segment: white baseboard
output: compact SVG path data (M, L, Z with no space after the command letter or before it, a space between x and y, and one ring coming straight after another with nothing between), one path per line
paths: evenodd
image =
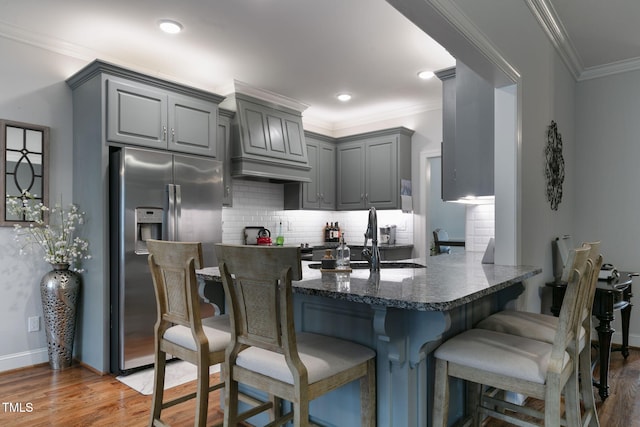
M5 355L0 357L0 372L26 367L48 362L48 351L46 347L41 348L24 352Z
M629 346L631 347L640 348L640 335L631 333L629 335ZM621 331L617 331L613 334L612 339L612 343L615 344L621 345L622 343L622 335ZM597 338L597 333L596 336Z

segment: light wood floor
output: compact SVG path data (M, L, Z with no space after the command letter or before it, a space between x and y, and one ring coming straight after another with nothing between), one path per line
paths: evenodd
M21 403L24 410L22 413L10 412L9 407L2 402L0 409L0 426L47 426L81 427L92 426L148 426L151 403L151 396L145 396L119 382L113 375L100 376L89 370L78 365L61 371L51 371L48 365L43 365L0 375L0 401L4 402ZM174 427L192 426L196 402L192 400L162 411L162 419ZM222 421L222 413L219 409L220 390L209 395L209 408L208 425ZM181 395L195 390L195 381L170 389L165 394L165 399ZM218 380L218 374L212 374L210 384ZM30 413L27 404L33 405Z
M54 426L75 427L98 426L145 426L148 422L151 396L144 396L122 384L110 375L100 376L78 365L62 371L53 371L46 365L0 374L0 426ZM610 396L603 404L596 396L601 427L640 427L640 400L637 395L640 388L640 349L633 349L626 362L620 353L613 353L611 359L610 384ZM191 401L163 411L163 417L170 425L178 427L192 425L195 403ZM221 421L222 414L219 410L219 391L210 394L208 424ZM195 381L167 391L168 397L190 390L195 386ZM508 425L500 422L490 421L485 425L492 427ZM213 374L212 381L217 379L217 374ZM540 405L533 401L532 406ZM9 404L13 404L13 413ZM20 409L24 412L14 412Z

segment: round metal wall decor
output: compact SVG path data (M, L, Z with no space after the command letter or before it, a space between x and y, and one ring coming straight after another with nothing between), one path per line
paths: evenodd
M546 165L545 163L546 191L547 199L550 203L552 210L557 210L562 198L562 188L565 176L564 165L564 161L562 153L562 135L558 132L556 122L552 121L547 130L547 144L545 148Z

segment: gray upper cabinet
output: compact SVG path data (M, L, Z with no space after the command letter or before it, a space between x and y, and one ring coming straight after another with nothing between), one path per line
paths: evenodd
M337 191L337 202L336 206L338 210L350 210L363 209L366 207L365 198L365 153L366 147L363 141L340 143L337 149L337 172L338 176Z
M285 183L285 209L335 210L336 206L336 144L333 138L311 132L305 132L305 139L309 164L311 168L310 173L311 181L302 183Z
M396 209L401 207L401 186L403 180L411 181L411 137L413 131L402 127L352 136L339 139L337 149L337 201L336 206L338 210L366 209L370 207L375 207L381 209Z
M228 110L220 109L218 119L218 133L217 137L218 147L218 157L223 163L223 206L232 206L232 201L233 197L232 190L232 181L230 163L231 165L231 120L234 113Z
M166 134L168 126L167 103L168 99L165 93L149 86L131 83L115 78L109 78L107 82L107 141L147 146L157 148L166 148Z
M317 173L314 173L314 177L319 184L316 189L319 195L317 202L320 209L327 209L334 210L336 206L336 149L335 144L316 142L317 146ZM313 195L313 188L310 188L306 191L309 195L309 206L316 204ZM305 182L304 186L309 185Z
M443 82L443 131L442 154L442 200L453 201L470 196L494 196L494 86L458 60L455 68L440 71L436 74Z
M169 133L167 137L169 150L202 155L213 157L217 157L217 128L218 106L213 103L176 95L169 95Z
M107 142L137 145L212 157L217 157L217 124L218 108L217 103L184 95L161 88L135 81L110 76L106 79L107 89Z

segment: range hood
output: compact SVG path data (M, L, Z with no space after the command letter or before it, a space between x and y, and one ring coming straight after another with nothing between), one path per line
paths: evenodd
M302 121L302 110L294 108L279 101L287 99L276 94L254 89L235 81L236 91L227 97L220 106L236 112L232 123L231 176L236 177L281 182L310 182L310 171ZM292 100L288 103L298 106L304 105Z

